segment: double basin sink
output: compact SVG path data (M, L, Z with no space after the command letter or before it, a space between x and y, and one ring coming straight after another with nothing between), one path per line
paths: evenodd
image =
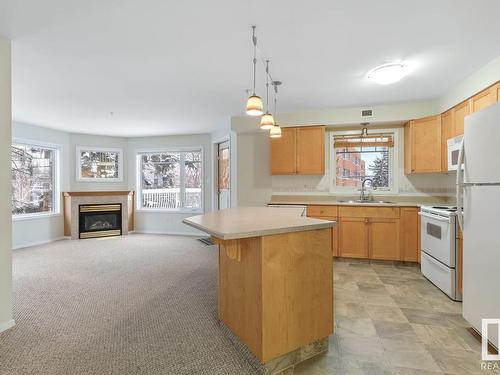
M387 201L381 200L337 200L337 202L341 203L360 204L394 204L394 202Z

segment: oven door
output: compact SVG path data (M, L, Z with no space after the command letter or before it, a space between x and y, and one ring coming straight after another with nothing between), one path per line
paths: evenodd
M451 268L455 268L455 242L456 244L455 236L456 234L454 218L445 217L426 212L420 212L419 214L421 218L421 250L445 265Z
M448 171L456 171L458 167L458 158L461 144L463 137L462 135L447 140L447 149Z

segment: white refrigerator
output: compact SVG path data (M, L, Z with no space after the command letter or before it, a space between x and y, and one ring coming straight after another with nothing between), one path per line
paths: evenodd
M500 319L500 101L490 106L465 118L465 130L459 158L459 166L463 164L463 168L457 168L457 199L459 224L463 232L463 317L480 333L483 318L494 319ZM491 335L490 339L492 344L498 348L499 343L497 335Z

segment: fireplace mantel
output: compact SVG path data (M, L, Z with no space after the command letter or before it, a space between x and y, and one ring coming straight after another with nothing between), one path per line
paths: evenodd
M64 222L64 235L73 239L78 239L79 205L92 204L109 204L118 203L122 205L122 234L126 234L134 229L134 191L80 191L78 192L63 192Z

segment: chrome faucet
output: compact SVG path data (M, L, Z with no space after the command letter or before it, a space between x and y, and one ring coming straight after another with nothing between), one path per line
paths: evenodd
M362 182L362 183L360 191L360 201L365 201L369 199L366 199L365 184L368 181L370 181L373 188L373 179L369 178L364 178Z

